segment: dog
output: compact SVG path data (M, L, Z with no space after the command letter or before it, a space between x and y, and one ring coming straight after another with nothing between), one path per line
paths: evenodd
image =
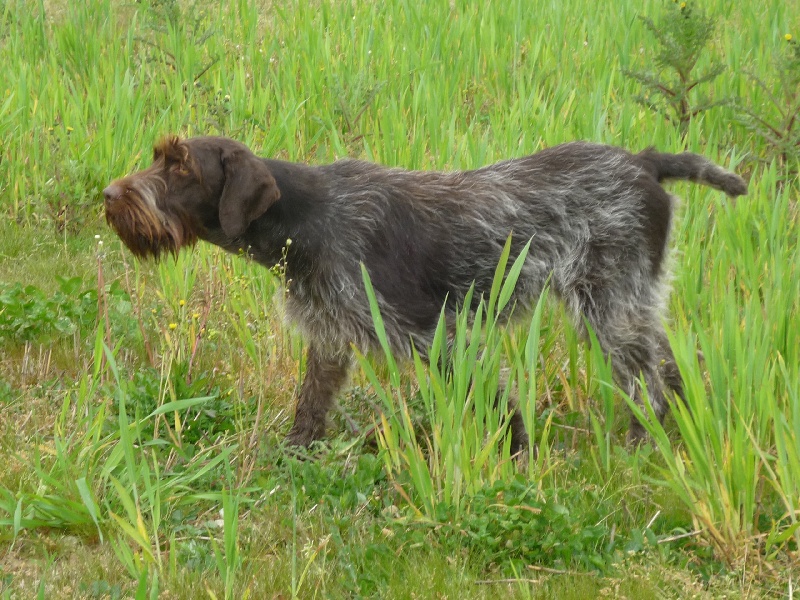
M156 145L151 167L115 181L103 190L106 220L136 257L157 259L203 240L235 253L244 252L268 268L284 260L289 287L286 311L307 341L306 374L297 397L294 422L286 441L304 447L324 437L327 413L347 378L353 345L364 351L380 349L360 271L363 263L373 285L391 349L399 358L430 346L442 307L450 323L472 285L476 301L490 290L499 258L510 235L512 260L531 241L511 302L515 315L525 314L548 282L579 331L587 321L612 365L618 385L641 403L640 376L645 382L653 412L662 421L668 408L667 392L683 396L681 379L663 325L670 281L669 239L675 199L660 186L665 179L689 180L721 190L733 198L747 193L745 180L694 153L668 154L649 149L635 155L616 147L576 141L474 170L453 172L410 171L348 159L317 167L259 157L241 143L223 137L166 138ZM525 432L518 413L512 416L512 448L525 447ZM632 416L628 437L634 444L647 438L643 425Z

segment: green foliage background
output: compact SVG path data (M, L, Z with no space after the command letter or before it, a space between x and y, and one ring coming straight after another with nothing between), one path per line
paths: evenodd
M688 91L688 104L709 107L678 127L665 112L639 103L643 84L625 72L657 74L658 39L647 25L676 14L672 2L375 1L120 1L0 0L0 466L0 598L107 598L416 597L784 597L798 579L800 486L800 265L795 112L800 5L795 1L709 0L701 8L715 22L714 35L695 63L696 73L722 72ZM581 345L556 308L547 306L532 329L499 334L487 352L513 359L529 339L538 361L517 371L519 385L529 384L538 453L522 466L499 454L473 473L466 499L453 500L435 458L458 448L457 442L426 437L444 428L417 393L425 372L375 366L357 373L332 422L330 443L307 461L288 456L279 445L289 423L296 379L302 371L302 342L280 318L281 276L203 245L158 265L134 261L105 226L99 193L110 180L149 164L153 142L167 134L234 136L265 156L316 163L352 156L414 169L467 169L578 138L638 149L699 152L749 178L749 194L734 203L709 189L682 183L670 187L683 200L674 227L676 274L670 308L674 350L687 383L690 412L677 406L664 429L652 426L653 447L634 452L622 448L628 413L599 353ZM424 491L387 459L429 469L437 478ZM390 398L398 402L376 448L365 444ZM389 448L389 439L416 439L418 443ZM447 468L475 465L462 455Z

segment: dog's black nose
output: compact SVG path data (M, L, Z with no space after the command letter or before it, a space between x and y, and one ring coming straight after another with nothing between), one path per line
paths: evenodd
M120 186L114 183L112 183L103 190L103 194L106 203L112 202L120 198L124 194L124 189Z

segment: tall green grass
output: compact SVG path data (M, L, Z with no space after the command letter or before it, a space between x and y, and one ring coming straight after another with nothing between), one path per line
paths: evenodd
M36 441L29 458L25 452L9 457L32 468L37 485L30 491L1 488L0 509L4 514L0 524L12 527L14 539L25 529L56 528L83 535L97 535L101 541L109 537L118 559L139 583L158 594L159 578L167 569L164 547L171 540L163 529L172 512L204 500L220 500L220 491L194 489L198 481L210 482L208 475L227 465L237 445L210 446L187 458L182 468L174 469L178 439L173 435L159 436L155 421L167 414L177 424L186 410L208 402L211 397L183 398L162 403L148 415L135 414L134 420L128 417L131 387L121 379L113 351L103 344L102 329L98 329L94 352L94 368L81 379L74 393L66 394L56 421L51 445L40 448ZM225 552L214 550L221 556L230 557L221 565L227 598L233 549L226 533ZM223 509L236 515L239 500L223 490L221 497ZM104 369L111 374L111 387L102 383ZM108 430L108 419L116 411L115 428ZM108 405L112 397L115 409L110 410Z
M763 532L763 523L769 522L766 550L777 540L793 535L797 543L797 476L797 402L800 380L796 366L800 358L798 337L798 258L796 207L790 204L791 191L777 188L776 172L766 170L750 201L723 207L712 235L718 252L704 286L723 291L726 302L685 315L685 328L677 328L673 339L687 391L687 405L677 404L673 412L682 443L675 444L658 425L649 427L666 462L664 482L679 494L711 541L733 561L746 551L748 541ZM705 355L703 368L692 354L695 347ZM702 290L700 298L707 298L707 290Z
M366 269L362 268L376 329L388 367L389 386L383 384L368 359L359 354L359 362L385 408L378 436L384 449L388 476L403 481L409 477L412 494L407 495L416 514L434 521L441 507L450 508L457 519L468 507L470 496L501 479L510 480L516 475L515 458L510 453L509 417L516 403L527 429L524 454L529 466L527 475L534 480L547 451L540 456L535 452L539 440L534 408L536 389L535 365L538 361L540 327L544 295L537 305L526 338L513 341L500 330L501 314L513 311L509 301L528 251L527 244L512 265L508 264L511 241L509 237L500 259L489 298L481 298L475 311L465 308L456 316L455 336L450 340L445 315L443 311L430 349L422 349L427 358L423 360L416 348L413 361L423 409L431 428L419 438L401 381L401 373L391 353L377 301ZM471 307L472 292L465 297L464 306ZM510 365L510 374L503 378L504 365ZM515 387L517 402L508 402ZM547 450L546 427L542 447Z
M60 288L66 277L96 291L98 323L78 319L67 334L30 314L20 317L30 337L0 339L0 502L0 539L7 554L37 553L36 540L59 530L108 556L68 562L81 582L103 567L128 582L124 592L144 598L167 590L176 597L302 594L409 596L416 557L430 565L431 589L485 598L498 589L469 583L516 571L518 586L502 589L515 597L537 597L524 561L539 561L571 582L571 568L624 568L629 552L674 574L675 598L685 591L684 564L713 591L718 570L757 563L790 575L799 542L800 454L800 294L797 168L771 161L775 151L738 120L734 106L713 107L681 131L635 102L639 86L622 73L647 69L652 40L638 16L657 17L663 2L387 2L276 3L258 0L212 3L173 0L77 2L8 0L0 4L0 273L6 317L25 303L80 315L86 298ZM682 184L671 187L682 200L674 228L676 274L668 329L687 389L687 405L676 404L664 427L648 424L657 452L623 448L628 408L597 345L585 346L546 300L520 328L498 328L494 321L510 280L499 281L472 324L461 314L448 369L441 330L429 366L416 359L409 372L363 359L333 424L331 448L304 480L273 451L289 420L303 344L281 321L282 279L243 259L202 246L156 266L131 260L103 223L99 193L109 180L149 163L153 141L168 133L230 135L263 155L318 163L350 155L409 168L470 168L574 139L704 154L749 176L750 194L734 203L707 189ZM772 66L788 32L800 39L800 25L794 3L712 0L703 7L717 22L717 35L696 69L703 73L714 58L727 68L706 90L715 98L737 97L747 107L767 106ZM11 569L0 559L0 594L52 587L60 570ZM507 398L517 394L531 441L527 462L508 457ZM368 453L344 433L346 420L365 432L380 420L379 476L353 457ZM744 70L757 72L768 88L754 85ZM598 595L608 581L579 588ZM117 585L110 574L96 584Z
M0 59L9 66L0 95L0 133L5 141L2 171L6 189L1 202L14 214L31 220L69 205L72 219L83 220L110 174L123 174L148 157L154 139L169 132L231 134L273 155L324 160L349 153L412 167L469 167L570 139L585 138L636 147L656 142L670 147L681 139L666 122L646 112L634 102L635 86L621 75L621 68L640 67L647 35L636 14L658 10L658 3L601 5L591 12L580 2L532 5L496 2L487 7L437 2L420 7L401 2L386 7L375 3L321 3L318 9L246 2L209 4L174 2L142 3L136 6L106 1L100 3L4 2L2 10L5 27ZM740 4L730 16L719 1L706 7L721 22L719 42L729 72L714 83L720 97L752 94L756 106L759 93L739 71L748 64L766 68L792 22L789 5ZM693 125L694 138L713 143L729 135L732 112L722 107ZM746 42L737 33L739 23L762 23L763 27L747 28ZM741 146L750 134L743 128L733 140Z

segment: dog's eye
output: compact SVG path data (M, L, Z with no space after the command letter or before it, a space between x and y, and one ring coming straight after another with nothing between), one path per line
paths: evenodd
M181 176L185 176L189 175L189 169L185 165L179 164L174 164L169 167L170 172Z

